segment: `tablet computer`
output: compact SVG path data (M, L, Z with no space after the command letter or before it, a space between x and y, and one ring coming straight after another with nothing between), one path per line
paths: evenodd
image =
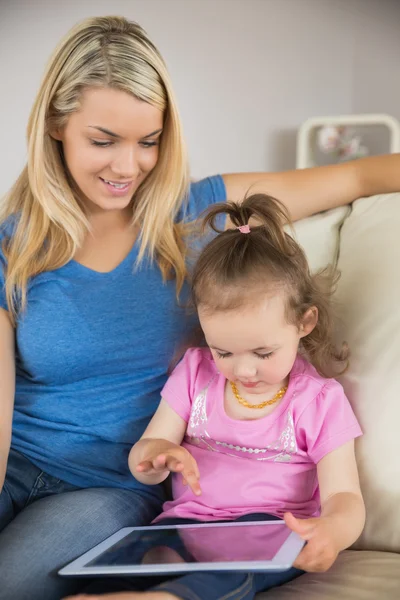
M144 527L130 527L124 528L61 569L58 573L63 576L158 575L176 574L197 571L283 571L289 569L303 546L305 542L287 527L283 520L272 521L235 522L170 525L155 525Z

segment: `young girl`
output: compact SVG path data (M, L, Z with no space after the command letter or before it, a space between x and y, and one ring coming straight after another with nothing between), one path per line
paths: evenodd
M335 280L325 273L311 275L303 250L282 228L288 221L287 211L277 201L260 194L247 198L241 206L233 203L213 207L205 220L217 231L216 220L225 213L236 227L219 233L204 249L194 269L192 284L193 296L208 347L190 348L163 387L161 404L140 440L131 450L129 464L133 474L140 482L152 485L163 481L173 471L173 500L165 503L163 513L155 522L205 521L284 517L289 528L297 532L308 542L289 572L271 575L267 573L191 574L169 580L144 593L115 594L115 598L181 599L185 600L252 599L257 592L281 584L305 571L324 571L331 566L340 551L351 545L361 533L364 523L364 506L360 490L354 451L354 439L362 433L340 383L327 376L340 372L347 365L347 348L336 351L332 339L332 318L330 300Z

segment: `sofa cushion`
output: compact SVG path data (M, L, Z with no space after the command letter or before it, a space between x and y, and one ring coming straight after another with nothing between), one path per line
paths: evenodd
M351 351L351 364L349 370L341 379L365 434L356 441L357 454L361 483L367 510L367 520L365 530L355 547L367 550L388 550L400 552L400 437L399 433L400 413L400 278L400 193L361 199L355 202L341 229L340 251L338 265L342 273L337 295L340 305L340 321L337 328L338 338L348 341Z
M336 209L296 223L295 236L304 247L313 270L337 262L342 274L337 293L339 308L337 327L337 341L347 340L351 350L351 365L341 380L364 431L364 436L356 441L356 450L362 488L367 508L367 522L364 532L354 547L365 550L348 550L341 553L332 568L327 573L308 573L283 586L257 595L257 600L373 600L379 598L398 600L400 587L400 555L394 552L400 552L400 436L397 428L400 421L400 370L398 366L400 362L400 193L361 199L344 209Z
M345 206L321 213L305 219L298 221L294 224L294 237L303 247L307 255L310 266L313 271L323 268L328 264L336 264L339 250L340 234L341 227L346 218L351 212L351 206Z
M356 548L400 551L400 436L397 429L400 418L399 386L400 382L400 278L399 274L400 256L400 194L388 194L357 200L352 206L333 210L296 223L295 236L305 249L312 268L319 268L338 259L338 267L342 274L336 298L338 302L337 341L348 341L351 352L350 368L341 381L363 428L364 436L356 441L356 447L361 483L367 510L367 523L363 534L357 543Z
M400 455L400 437L396 428L400 418L399 384L400 376L397 371L400 360L400 278L398 274L400 259L400 194L386 194L358 200L352 206L332 210L295 223L295 236L305 249L312 269L323 267L330 262L337 263L342 274L336 298L338 302L337 342L348 341L351 352L350 368L341 381L363 428L364 436L355 442L361 482L367 510L367 524L356 548L400 551L400 469L398 459Z
M400 587L400 555L393 553L347 550L339 555L337 560L327 573L307 573L285 585L257 595L255 600L375 600L379 599L388 600L398 600Z

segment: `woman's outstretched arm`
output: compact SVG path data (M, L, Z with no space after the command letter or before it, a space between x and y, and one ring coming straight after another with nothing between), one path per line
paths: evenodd
M400 154L392 154L364 158L335 165L326 166L272 173L246 173L224 174L223 178L226 186L228 200L241 201L247 194L259 192L271 195L277 198L287 205L293 220L300 219L321 211L347 204L360 197L400 191Z

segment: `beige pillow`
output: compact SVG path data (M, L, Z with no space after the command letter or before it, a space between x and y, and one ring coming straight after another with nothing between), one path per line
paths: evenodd
M363 535L355 546L362 549L400 550L400 437L398 429L400 420L400 360L400 277L398 273L400 265L400 193L358 200L352 206L327 212L297 223L295 236L305 249L312 269L316 269L337 261L342 274L337 295L340 307L340 322L337 326L338 341L346 339L349 343L352 353L350 369L341 380L363 428L364 436L358 440L356 447L362 486L367 508L367 523ZM333 600L340 597L346 600L371 600L378 597L393 600L399 597L400 556L396 554L344 551L328 573L309 573L288 584L257 595L257 600Z
M346 217L351 213L351 206L344 206L298 221L294 225L294 237L305 250L310 266L313 271L319 270L329 264L336 264L339 249L340 231L342 225Z
M338 339L346 338L352 352L350 370L340 379L357 415L364 433L356 445L361 482L367 510L367 522L363 535L356 544L356 548L400 551L400 325L400 194L390 194L355 201L350 215L345 221L341 230L340 252L338 266L342 273L337 296L340 302L342 325L338 325Z

